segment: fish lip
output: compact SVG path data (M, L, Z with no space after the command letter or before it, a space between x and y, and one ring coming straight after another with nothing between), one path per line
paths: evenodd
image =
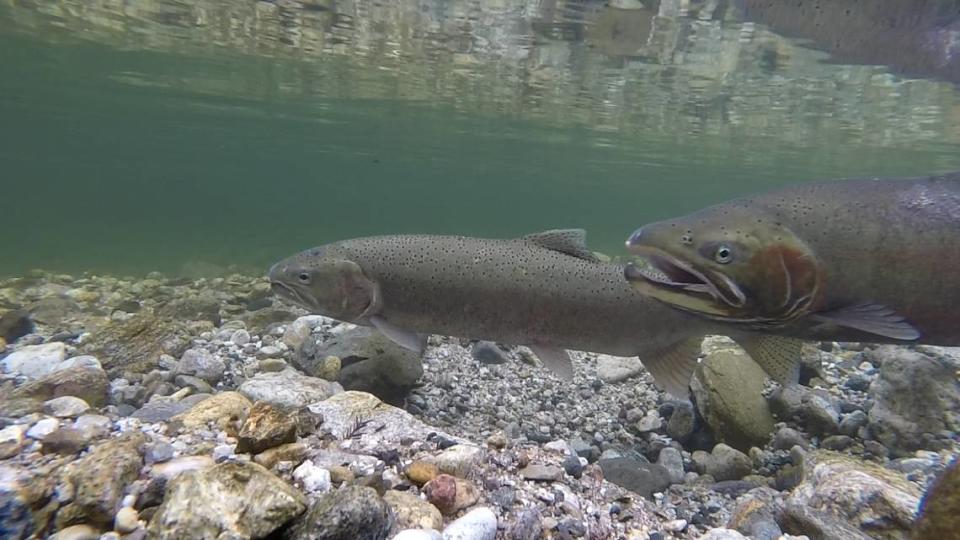
M628 245L629 251L645 264L645 268L635 263L629 263L624 271L625 278L633 284L646 283L658 289L668 289L681 294L685 293L708 297L714 301L735 308L743 307L746 301L745 295L733 281L721 274L724 287L719 287L711 277L691 264L660 249L648 246Z
M312 302L299 291L295 288L288 285L280 281L270 280L271 290L275 295L299 305L302 306L312 307Z

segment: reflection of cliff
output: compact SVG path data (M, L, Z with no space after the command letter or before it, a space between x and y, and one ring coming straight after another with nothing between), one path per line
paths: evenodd
M270 59L267 94L418 100L445 103L473 112L506 113L561 123L577 123L613 132L659 132L668 137L696 133L756 135L804 143L816 138L858 139L877 144L900 144L926 140L960 141L954 121L958 98L951 87L926 81L897 81L877 67L825 64L823 53L795 45L754 24L730 19L737 10L716 8L729 3L706 0L618 1L578 0L326 0L276 1L200 0L188 3L174 0L0 0L0 28L13 28L53 41L91 40L124 49L150 50L221 59ZM254 85L238 85L197 72L168 77L151 73L117 75L142 84L165 85L188 79L192 91L244 94ZM236 61L233 67L241 70L248 62Z

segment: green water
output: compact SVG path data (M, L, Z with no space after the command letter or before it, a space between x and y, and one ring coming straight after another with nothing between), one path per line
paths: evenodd
M479 1L313 2L290 6L248 1L50 2L0 1L0 274L16 275L34 267L67 272L141 273L158 270L177 274L234 266L255 271L292 252L331 240L383 233L436 233L507 237L554 227L584 227L595 249L619 255L626 235L639 225L745 193L790 182L842 176L915 175L960 169L960 91L944 81L893 76L884 66L846 65L730 13L671 12L666 6L617 10L600 2Z

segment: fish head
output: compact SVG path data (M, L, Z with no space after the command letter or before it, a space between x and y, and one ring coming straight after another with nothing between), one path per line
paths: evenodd
M712 207L681 218L653 223L636 230L626 242L628 250L639 259L625 267L625 278L641 292L681 309L713 319L756 326L778 325L808 313L817 296L821 273L815 254L801 239L778 220L743 204Z
M344 321L355 322L375 313L379 306L379 285L366 276L359 264L350 259L346 253L335 245L311 248L272 265L268 274L272 291L279 296L315 313Z

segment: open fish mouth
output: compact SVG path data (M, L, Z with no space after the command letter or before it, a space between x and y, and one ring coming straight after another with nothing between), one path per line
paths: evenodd
M625 267L624 276L632 285L649 295L671 304L700 312L727 316L733 308L742 308L746 302L746 297L740 288L726 275L708 270L702 272L691 264L658 249L644 246L628 245L629 249L638 259Z

